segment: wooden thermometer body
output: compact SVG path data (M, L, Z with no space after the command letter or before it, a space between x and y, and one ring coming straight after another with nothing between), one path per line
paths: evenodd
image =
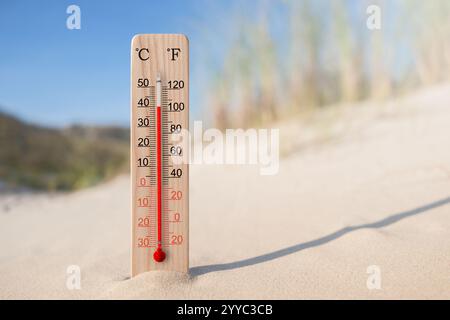
M147 271L158 270L188 272L188 248L189 200L188 163L178 161L189 151L174 142L174 135L179 135L184 130L188 130L189 90L189 55L188 40L184 35L172 34L143 34L133 37L131 48L131 158L132 210L132 277Z

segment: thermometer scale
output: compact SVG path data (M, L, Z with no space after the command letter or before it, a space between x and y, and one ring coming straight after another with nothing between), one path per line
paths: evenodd
M158 270L188 272L188 266L188 164L180 160L188 151L175 137L188 128L189 92L189 72L188 39L183 35L135 35L132 41L131 52L131 160L132 198L132 277L147 271Z

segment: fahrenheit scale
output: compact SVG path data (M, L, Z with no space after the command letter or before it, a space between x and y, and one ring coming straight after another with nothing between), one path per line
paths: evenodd
M189 71L188 40L184 35L168 34L157 35L145 34L135 36L132 41L131 50L131 167L132 191L132 276L152 270L160 270L188 272L188 207L188 163L181 160L187 151L182 144L176 144L175 135L179 135L188 128L189 92Z

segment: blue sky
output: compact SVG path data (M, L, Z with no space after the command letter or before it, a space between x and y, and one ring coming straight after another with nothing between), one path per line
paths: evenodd
M0 109L26 120L52 126L63 126L73 123L112 124L129 125L129 81L130 42L133 35L139 33L184 33L190 38L191 56L196 56L201 32L198 22L205 1L184 1L180 0L162 1L47 1L22 1L0 2ZM67 14L66 9L71 3L81 7L81 30L67 30L66 25ZM191 81L196 82L199 60L192 59L191 64ZM191 102L193 107L199 99L199 92L191 92Z
M266 0L245 1L241 0L182 0L160 1L155 0L137 1L75 0L43 0L39 1L0 1L0 109L31 122L52 126L65 126L75 123L129 125L130 42L133 35L140 33L182 33L188 35L190 42L190 73L191 120L202 118L212 109L203 98L203 89L208 87L208 81L214 78L214 72L223 62L227 46L239 32L239 25L234 22L244 19L251 22L257 20L259 12L269 3L272 17L271 24L272 35L277 41L278 51L283 55L287 45L285 37L289 27L286 21L287 8L285 0L273 2ZM81 30L70 30L66 28L67 6L75 4L81 7ZM345 0L351 3L357 21L364 29L365 21L365 9L359 0ZM320 5L321 13L332 16L329 0L313 2ZM407 61L403 50L399 61Z

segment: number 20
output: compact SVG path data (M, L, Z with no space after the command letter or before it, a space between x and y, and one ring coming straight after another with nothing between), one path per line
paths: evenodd
M183 241L183 236L181 235L172 235L171 240L170 244L171 243L173 245L181 245Z
M182 191L171 191L171 195L170 200L181 200L182 196Z

